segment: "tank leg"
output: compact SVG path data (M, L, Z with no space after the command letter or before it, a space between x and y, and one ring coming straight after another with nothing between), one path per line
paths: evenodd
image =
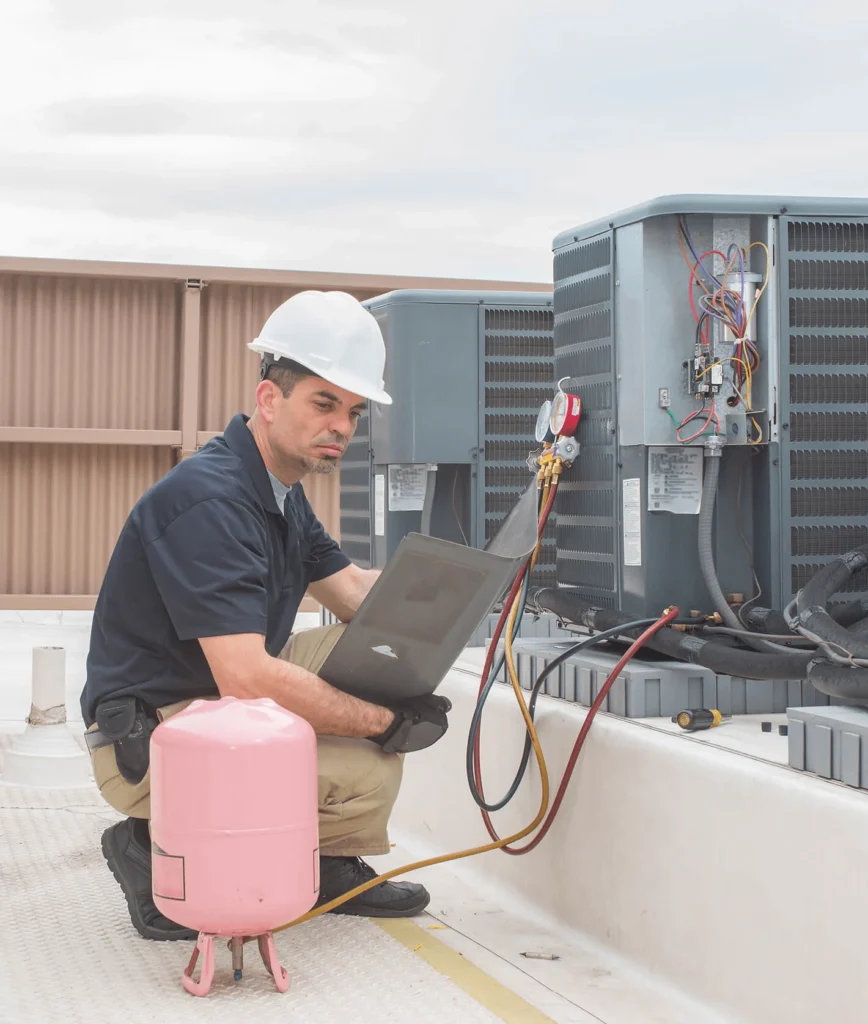
M197 943L187 967L182 977L182 983L187 991L196 996L206 996L210 988L213 980L215 964L214 943L214 936L210 934L200 933ZM194 981L192 975L201 951L203 959L200 974L199 982Z
M279 992L285 992L291 986L287 971L279 964L272 933L269 932L258 936L259 949L264 963L268 971L272 976L276 987Z
M230 941L229 946L232 953L232 965L234 973L234 979L236 982L241 980L243 975L243 945L244 939L240 937L233 937Z

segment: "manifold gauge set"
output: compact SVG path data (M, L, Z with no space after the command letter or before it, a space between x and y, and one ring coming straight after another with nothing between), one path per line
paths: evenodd
M582 413L582 401L579 396L563 391L559 383L558 389L552 400L546 400L540 408L535 429L535 438L538 443L544 446L542 450L535 451L528 457L528 467L535 472L541 467L540 459L546 456L546 460L557 459L570 466L580 451L576 436Z

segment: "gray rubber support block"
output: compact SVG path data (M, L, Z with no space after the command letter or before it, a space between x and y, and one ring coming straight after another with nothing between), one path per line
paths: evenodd
M868 709L842 706L800 707L787 709L788 727L789 763L791 768L811 773L823 778L837 780L855 788L868 789Z
M804 681L779 681L751 680L716 674L707 668L678 661L665 661L635 657L624 667L600 709L627 718L670 717L685 709L714 708L727 715L784 713L788 707L826 704L829 700ZM590 707L618 660L620 655L596 651L591 648L572 655L544 682L543 693ZM548 664L582 638L573 632L566 639L518 638L513 645L519 677L523 687L530 689ZM504 668L499 678L507 682ZM501 653L504 645L500 641L497 647Z

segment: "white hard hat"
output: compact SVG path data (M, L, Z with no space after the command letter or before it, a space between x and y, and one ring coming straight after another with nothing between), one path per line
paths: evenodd
M268 317L259 335L248 347L252 350L275 360L282 358L293 360L334 385L379 403L391 405L392 399L384 390L385 343L377 321L354 297L344 292L308 290L298 293L283 303Z

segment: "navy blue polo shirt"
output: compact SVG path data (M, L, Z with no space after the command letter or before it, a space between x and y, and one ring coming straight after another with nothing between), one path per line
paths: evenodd
M135 695L153 709L185 699L213 695L219 691L197 638L227 634L254 633L264 635L266 651L275 657L285 646L307 586L345 568L351 562L317 519L299 483L291 486L283 510L278 507L270 478L245 417L238 414L223 433L165 475L135 505L122 530L109 563L95 608L81 709L86 726L93 724L97 702L106 696Z

